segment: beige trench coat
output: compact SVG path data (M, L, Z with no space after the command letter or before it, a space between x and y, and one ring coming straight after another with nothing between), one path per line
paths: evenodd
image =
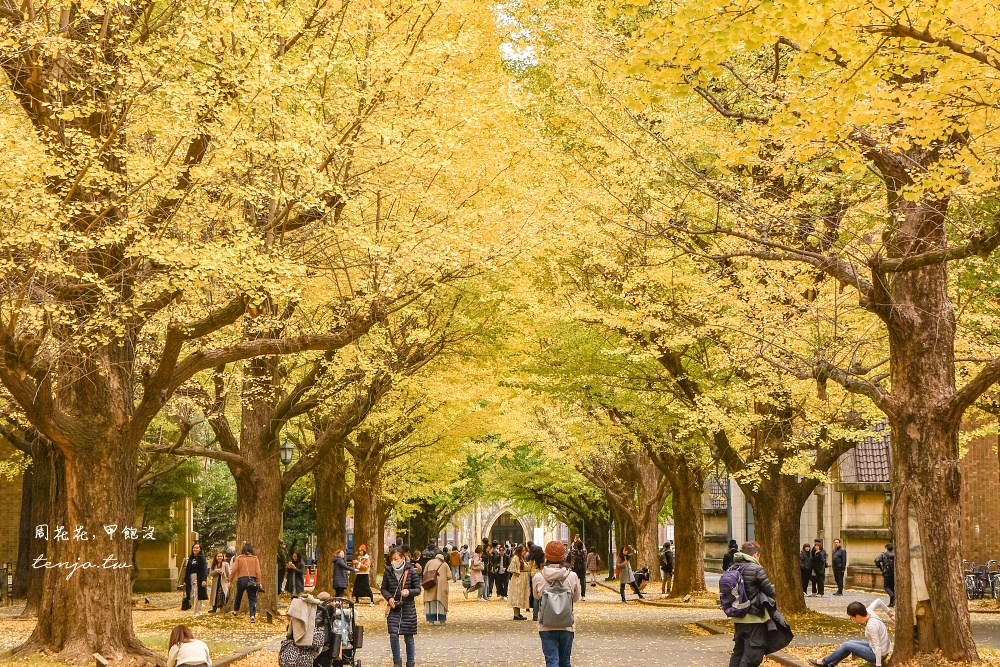
M436 568L438 572L437 585L430 589L423 592L423 599L425 603L436 601L440 602L444 608L446 613L448 609L449 593L449 585L451 572L448 563L445 562L443 555L439 555L427 563L426 569Z

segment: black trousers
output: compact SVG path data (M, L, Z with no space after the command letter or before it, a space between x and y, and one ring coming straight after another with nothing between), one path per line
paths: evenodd
M767 623L735 623L734 647L728 667L759 667L764 657L767 643Z
M503 597L506 597L508 593L509 573L499 573L495 575L497 581L496 585L497 589L497 594Z
M809 584L812 579L812 575L811 570L804 569L800 568L800 573L803 593L808 593Z
M813 572L813 584L812 588L813 592L821 596L824 595L825 575L825 568L822 570Z
M845 576L845 570L834 568L834 574L835 580L838 588L837 593L843 593L844 582Z
M634 581L629 584L637 596L643 597L640 589L638 585ZM620 594L623 602L626 600L625 594L626 584L625 582L620 582Z
M888 606L894 606L895 600L895 595L894 590L895 586L894 582L894 578L884 581L884 591L888 594L889 598Z

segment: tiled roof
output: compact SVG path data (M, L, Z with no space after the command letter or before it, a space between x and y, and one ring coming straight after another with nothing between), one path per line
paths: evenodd
M873 426L871 435L865 436L861 442L853 449L841 456L839 463L841 481L847 483L885 483L889 482L891 467L891 434L887 422L882 422Z

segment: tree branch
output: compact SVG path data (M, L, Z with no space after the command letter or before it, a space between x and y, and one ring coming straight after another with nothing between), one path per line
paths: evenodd
M891 37L907 38L926 43L941 45L957 54L973 59L994 69L1000 70L1000 59L977 49L968 47L948 38L934 36L930 31L929 26L924 30L919 30L911 26L898 24L887 26L872 26L867 28L868 32L887 35Z

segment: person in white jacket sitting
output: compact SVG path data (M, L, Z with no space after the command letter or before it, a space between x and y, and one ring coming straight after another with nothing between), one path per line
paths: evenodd
M184 625L178 625L172 630L169 641L169 649L167 659L167 667L213 667L208 646L203 642L194 638L191 629Z
M876 614L880 610L885 612L894 623L895 619L893 611L878 597L867 607L856 601L850 603L847 608L847 614L854 622L865 626L865 636L868 641L847 641L830 654L821 660L809 659L810 664L820 667L832 667L852 655L881 667L886 659L892 651L893 646L885 625Z

